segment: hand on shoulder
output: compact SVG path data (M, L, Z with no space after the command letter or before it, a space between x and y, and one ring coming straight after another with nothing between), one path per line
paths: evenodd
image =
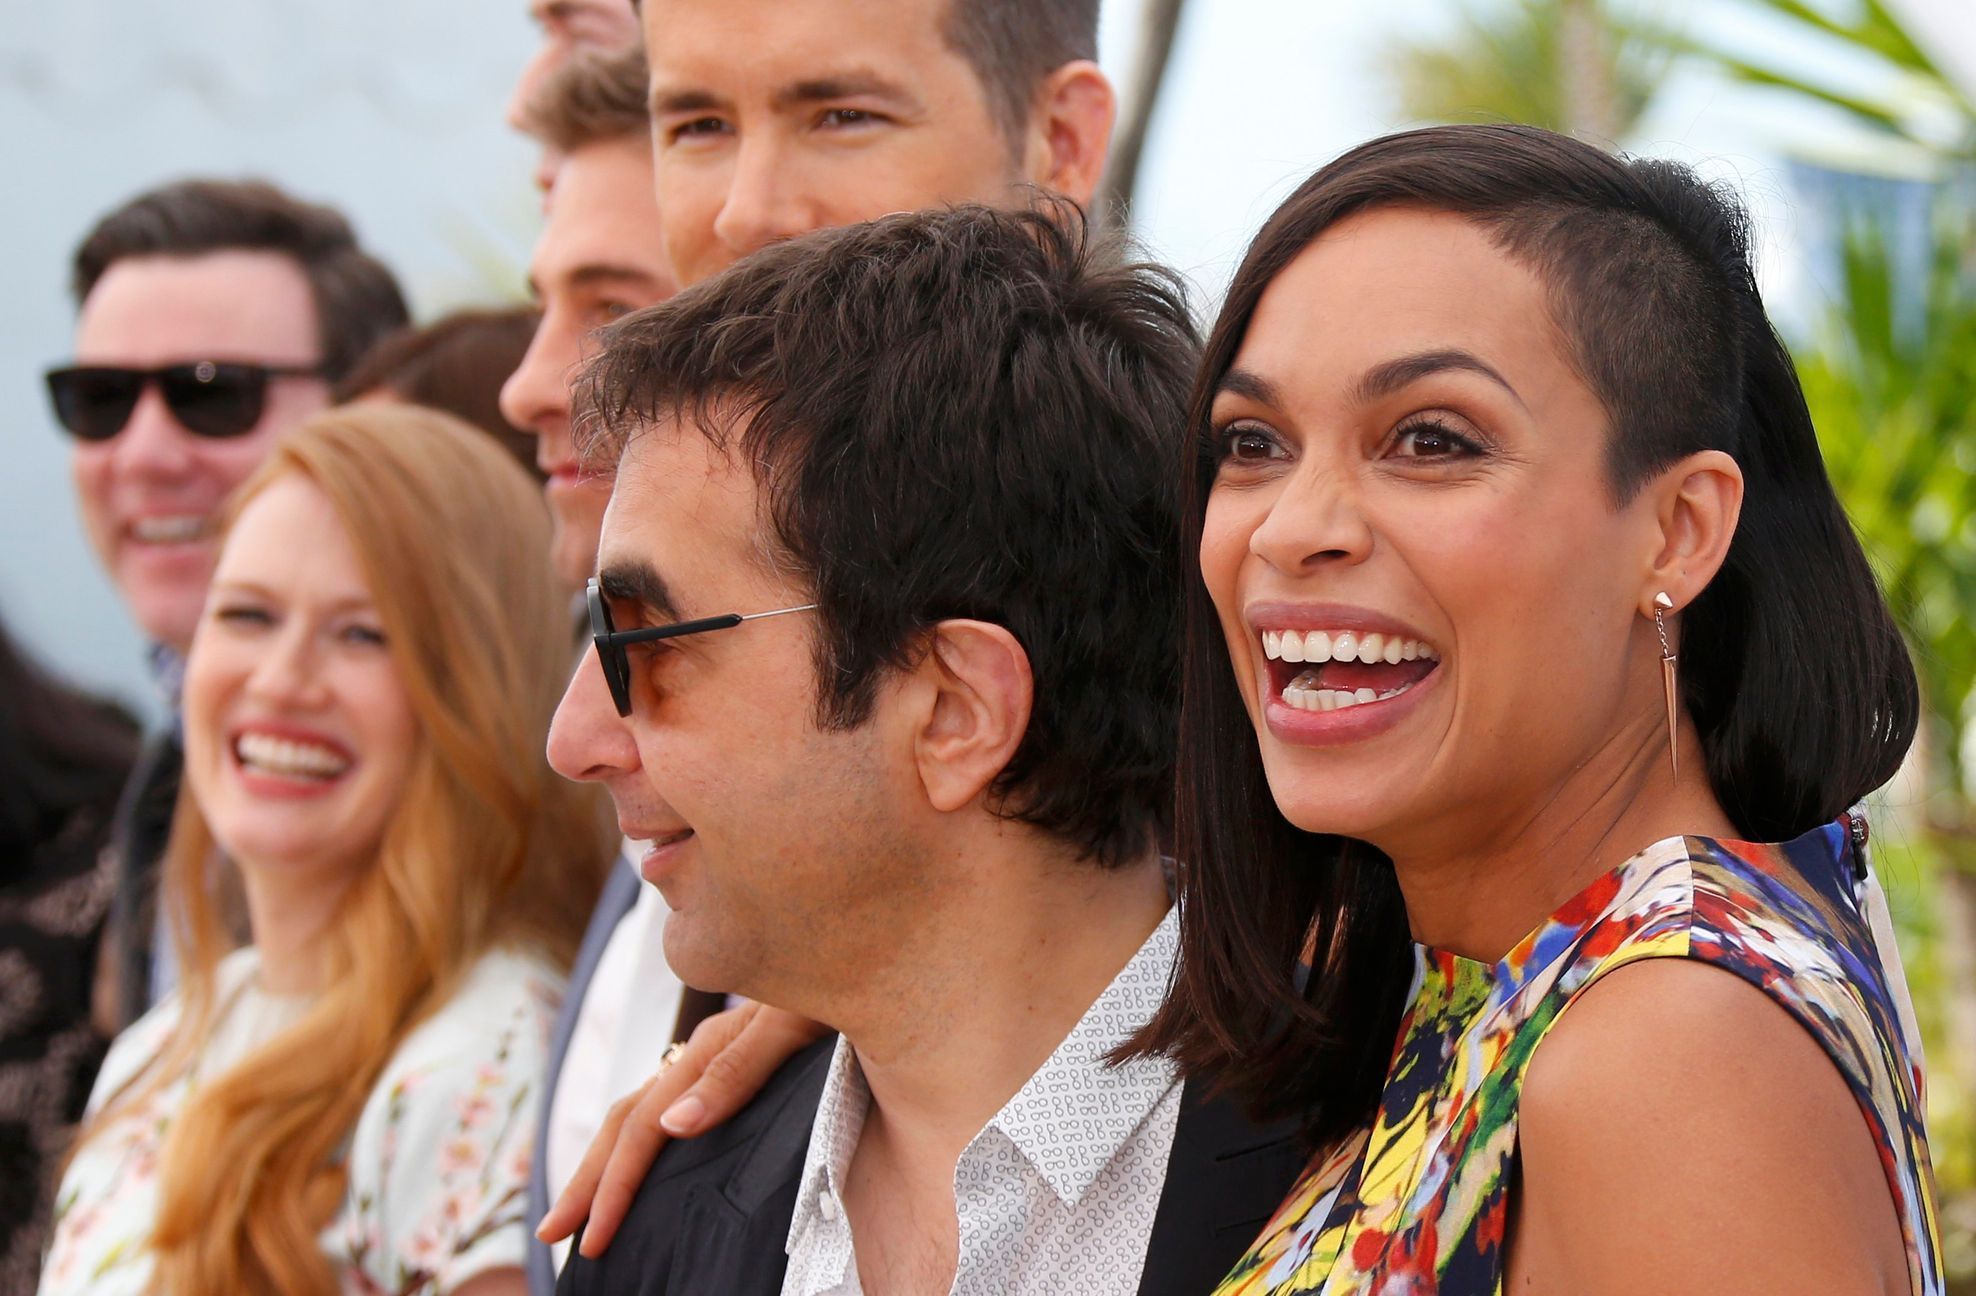
M1511 1228L1507 1289L1603 1296L1690 1291L1860 1296L1909 1290L1902 1234L1873 1134L1843 1076L1812 1036L1780 1005L1731 973L1691 960L1660 957L1615 969L1576 1000L1547 1034L1529 1065L1520 1100L1521 1181Z

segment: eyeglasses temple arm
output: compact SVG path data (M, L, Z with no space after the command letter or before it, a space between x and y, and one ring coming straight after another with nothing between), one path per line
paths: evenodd
M768 618L816 609L820 605L814 603L803 605L749 614L739 616L738 620L745 621Z
M658 641L669 638L739 625L744 619L741 615L733 613L659 626L612 632L607 636L610 642L617 644Z

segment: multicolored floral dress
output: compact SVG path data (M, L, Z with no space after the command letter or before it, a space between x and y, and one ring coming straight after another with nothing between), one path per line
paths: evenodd
M523 1218L537 1106L561 979L535 958L500 951L483 956L448 1003L408 1034L370 1094L346 1147L348 1185L342 1209L320 1238L348 1293L443 1296L481 1274L522 1266L529 1222ZM201 1081L242 1059L306 1011L307 998L269 994L258 985L258 956L251 948L229 956L218 971L222 1010L195 1074L166 1085L81 1146L68 1167L57 1197L53 1243L41 1275L41 1296L140 1296L150 1290L154 1261L146 1244L158 1206L160 1155L176 1114ZM173 994L115 1040L90 1101L92 1113L158 1054L178 1021L179 998Z
M1701 960L1744 978L1784 1007L1818 1040L1850 1086L1879 1150L1906 1243L1912 1292L1940 1296L1943 1287L1936 1205L1920 1106L1921 1074L1896 1011L1899 1000L1861 904L1865 866L1844 818L1781 846L1681 837L1656 844L1589 886L1494 966L1417 946L1415 986L1373 1126L1313 1166L1215 1296L1354 1296L1371 1292L1487 1296L1502 1291L1504 1247L1516 1161L1519 1087L1535 1050L1562 1011L1600 977L1637 960L1671 957Z

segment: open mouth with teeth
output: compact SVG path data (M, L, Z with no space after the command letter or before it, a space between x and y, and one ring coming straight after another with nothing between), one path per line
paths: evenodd
M242 769L255 774L303 783L328 783L342 776L353 763L349 756L328 745L249 732L240 735L234 740L233 753Z
M1266 630L1260 632L1265 656L1269 663L1272 689L1287 706L1304 711L1327 712L1395 699L1427 678L1439 665L1440 654L1430 643L1401 636L1351 630Z
M129 523L128 532L133 539L144 544L176 544L189 543L205 538L208 528L207 518L202 515L153 516L134 519Z

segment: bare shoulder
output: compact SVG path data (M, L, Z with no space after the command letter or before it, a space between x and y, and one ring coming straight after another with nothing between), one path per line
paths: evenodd
M1874 1138L1845 1079L1814 1038L1778 1003L1733 974L1694 960L1656 957L1617 969L1588 989L1561 1016L1535 1052L1521 1091L1519 1129L1522 1176L1511 1275L1533 1290L1568 1290L1592 1294L1682 1290L1859 1293L1904 1292L1907 1288L1904 1244Z

